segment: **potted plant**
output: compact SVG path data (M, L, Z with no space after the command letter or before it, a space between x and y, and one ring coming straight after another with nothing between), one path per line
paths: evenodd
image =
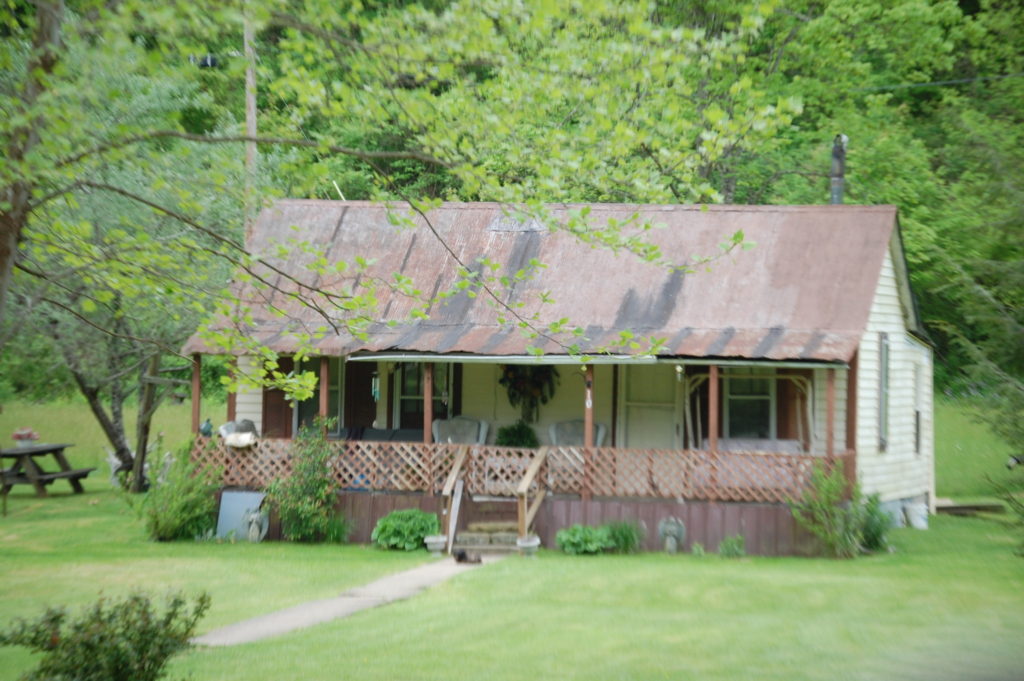
M434 535L426 535L424 538L425 545L432 556L437 557L441 556L447 545L447 536L443 534L438 534Z
M556 367L549 365L502 365L501 372L500 385L506 388L508 398L512 407L520 407L523 421L531 423L538 419L540 405L545 404L554 396L559 380L559 374Z
M535 557L538 549L541 543L539 536L535 534L531 534L524 537L517 537L517 548L519 549L520 555L528 557Z
M17 447L29 447L34 445L39 438L39 436L37 432L30 428L18 428L13 433L12 437L15 441Z
M500 427L497 431L496 435L495 444L500 446L530 448L535 448L539 446L539 440L533 428L522 419L513 424Z

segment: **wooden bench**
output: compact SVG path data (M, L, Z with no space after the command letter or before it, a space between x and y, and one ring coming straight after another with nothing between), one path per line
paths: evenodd
M79 480L84 479L97 468L93 467L91 468L85 468L39 474L36 479L47 485L58 479ZM3 472L3 477L7 485L20 484L31 484L31 480L25 473L12 474L10 468Z

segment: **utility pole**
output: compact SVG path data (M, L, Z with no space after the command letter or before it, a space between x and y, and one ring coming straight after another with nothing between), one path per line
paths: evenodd
M254 36L253 26L250 14L246 8L243 21L243 31L244 53L246 62L245 83L245 100L246 134L250 139L246 143L245 165L244 212L244 223L246 240L250 235L255 216L255 179L257 155L257 146L255 140L257 133L257 119L256 86Z

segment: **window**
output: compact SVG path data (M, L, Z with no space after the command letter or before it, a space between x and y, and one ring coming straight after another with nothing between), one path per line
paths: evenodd
M737 368L726 370L723 383L723 402L724 406L723 435L728 438L777 439L776 423L776 381L772 369Z
M888 440L889 416L889 398L890 348L888 335L880 332L879 345L879 384L878 399L879 409L878 413L879 431L879 450L884 452L887 448Z
M424 412L423 403L423 389L424 365L420 363L403 363L399 368L396 395L397 427L404 429L419 429L423 427ZM451 364L434 363L433 414L435 419L445 419L455 414L452 396L453 373Z
M921 430L922 408L922 388L921 384L922 376L922 371L920 363L915 363L914 368L914 402L915 406L914 417L914 450L915 454L921 454Z
M340 358L331 356L328 360L328 406L327 417L335 419L328 435L338 436L342 424L341 412L342 406L342 363ZM300 427L312 425L315 418L319 413L319 387L312 397L297 404L294 411L295 433ZM320 366L320 357L315 357L303 361L297 369L302 372L309 371L319 376Z

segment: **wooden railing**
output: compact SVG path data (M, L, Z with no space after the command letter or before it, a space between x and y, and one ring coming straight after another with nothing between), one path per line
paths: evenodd
M546 493L602 497L635 497L754 502L784 502L800 493L807 485L814 462L824 457L763 452L712 452L700 450L652 450L603 447L585 451L583 447L554 446L539 450L482 445L432 444L402 442L342 441L330 443L337 455L332 460L332 470L339 487L346 490L444 492L449 486L456 457L464 451L465 461L460 465L467 494L517 498L525 482L528 494ZM226 448L220 441L199 438L191 454L197 463L222 469L224 485L264 488L274 479L290 474L292 441L265 439L246 449ZM850 453L835 458L842 462Z
M520 538L525 538L542 503L546 493L546 486L535 484L538 476L547 459L550 447L542 447L537 455L530 464L516 489L517 505L518 534ZM529 505L529 494L532 490L536 492L533 502Z
M454 541L458 520L459 511L464 488L463 469L469 453L469 445L463 445L459 449L453 460L451 468L441 493L446 500L444 514L441 524L441 528L446 537L446 551L450 552Z

